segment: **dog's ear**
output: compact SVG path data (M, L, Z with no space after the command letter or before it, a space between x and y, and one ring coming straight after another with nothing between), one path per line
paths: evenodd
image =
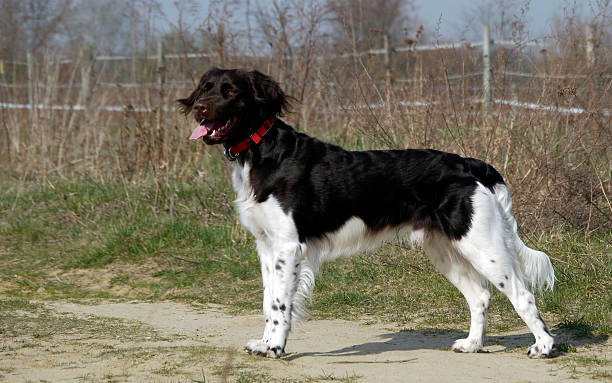
M253 90L255 101L258 105L261 113L261 117L278 116L283 114L283 112L287 112L290 106L292 98L284 93L279 84L270 77L256 70L253 70L248 73L251 86Z
M220 69L213 67L203 74L196 89L191 93L188 97L179 99L177 101L179 105L178 107L180 111L186 115L191 112L193 106L200 96L203 88L207 80L211 75Z

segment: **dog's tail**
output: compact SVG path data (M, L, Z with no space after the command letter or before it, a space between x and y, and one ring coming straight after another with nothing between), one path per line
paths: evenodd
M552 289L555 281L554 271L549 257L543 252L532 249L525 245L518 234L517 227L517 223L512 214L512 200L508 188L503 184L499 183L494 186L495 195L502 209L504 218L508 227L512 233L511 245L514 250L514 255L520 266L520 270L524 278L530 285L532 290Z

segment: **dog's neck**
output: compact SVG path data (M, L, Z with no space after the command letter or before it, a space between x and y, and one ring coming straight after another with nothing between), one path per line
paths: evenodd
M248 137L236 143L231 145L227 144L224 145L224 153L226 157L229 161L234 161L241 157L241 153L247 151L252 145L256 145L260 143L268 132L272 127L277 119L273 116L270 116Z
M304 139L308 136L298 132L294 128L277 118L263 139L257 145L250 145L248 149L240 153L236 160L228 163L232 169L232 183L238 196L250 196L257 202L262 202L266 200L274 188L274 184L282 181L283 173L277 171L283 168L285 162L294 162L296 157L301 152L297 142L300 138Z

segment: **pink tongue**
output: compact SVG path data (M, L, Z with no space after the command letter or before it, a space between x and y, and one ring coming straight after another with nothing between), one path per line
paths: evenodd
M206 135L209 129L204 125L199 125L201 126L196 127L189 138L189 140L196 140Z

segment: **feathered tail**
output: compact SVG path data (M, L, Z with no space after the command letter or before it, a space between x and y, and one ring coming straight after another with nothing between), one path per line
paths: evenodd
M553 289L555 279L554 272L551 262L548 256L543 252L532 249L525 245L519 236L517 230L517 224L512 214L512 200L508 188L503 184L495 184L494 189L495 195L502 208L506 222L513 235L511 246L514 248L514 254L520 266L520 270L526 282L528 282L532 290Z

